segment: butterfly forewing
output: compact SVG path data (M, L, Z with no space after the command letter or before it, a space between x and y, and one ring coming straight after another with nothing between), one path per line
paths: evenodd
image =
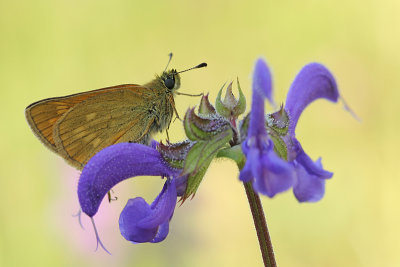
M26 118L33 131L37 136L48 148L57 153L53 136L53 128L55 124L66 112L79 103L93 96L100 94L107 93L116 89L131 88L138 86L139 85L120 85L118 86L109 87L71 95L62 97L58 97L41 100L30 105L25 109Z
M142 103L149 103L144 99L154 99L153 92L145 87L136 86L131 88L116 89L108 92L107 94L99 94L91 97L69 109L56 123L53 129L53 136L56 149L58 153L74 166L81 169L92 156L102 149L115 143L131 141L141 143L145 142L150 128L155 118L155 114L149 111L149 107Z

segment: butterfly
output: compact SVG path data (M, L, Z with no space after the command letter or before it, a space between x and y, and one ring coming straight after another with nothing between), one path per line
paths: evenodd
M206 67L207 63L202 63L192 68L179 72L174 69L166 70L172 58L171 52L167 66L161 75L156 75L155 79L143 85L131 84L125 84L59 97L45 99L31 104L25 110L26 119L33 132L45 146L63 158L71 165L81 170L91 157L104 148L120 142L131 142L145 144L149 143L152 135L168 129L174 114L179 118L175 105L174 98L175 94L188 95L177 92L181 83L180 73L194 69Z

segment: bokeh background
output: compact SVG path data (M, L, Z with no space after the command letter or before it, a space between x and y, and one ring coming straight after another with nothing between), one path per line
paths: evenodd
M94 253L95 239L89 220L83 217L84 231L80 228L76 218L72 216L78 209L76 190L79 173L46 148L34 137L24 118L24 107L37 100L125 83L145 83L164 69L169 51L175 54L171 66L180 70L204 61L209 64L208 68L182 74L182 92L191 93L209 92L213 100L223 82L239 77L249 102L251 94L251 74L255 60L262 55L267 60L274 74L275 97L278 103L283 102L290 84L302 66L313 61L322 62L334 73L343 96L362 120L358 123L343 109L343 105L319 100L307 109L299 122L297 134L305 149L314 159L322 155L324 166L336 174L328 183L324 200L313 204L298 204L291 191L281 194L272 199L262 198L279 266L400 266L400 177L398 173L399 130L400 48L400 2L395 0L263 1L139 1L125 0L103 1L96 0L14 1L0 0L0 177L0 266L261 266L262 262L254 229L244 190L237 178L238 170L231 161L218 160L212 164L195 198L176 209L168 238L163 243L134 245L124 240L118 230L118 215L130 197L142 196L151 202L161 189L163 182L157 177L134 178L115 187L113 192L119 199L109 204L104 202L95 218L103 241L114 255L110 256L100 250ZM176 100L179 113L183 115L186 109L197 104L199 99L179 95ZM182 124L177 120L169 133L173 142L184 139Z

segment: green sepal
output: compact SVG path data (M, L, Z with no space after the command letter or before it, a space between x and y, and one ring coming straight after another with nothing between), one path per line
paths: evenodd
M160 153L163 158L172 168L183 169L184 165L185 159L190 149L194 144L194 143L188 140L185 140L185 141L178 143L164 145L161 141L156 147L156 148Z
M182 198L183 201L191 195L195 194L203 178L205 173L214 157L216 156L219 150L226 147L229 142L232 138L233 134L231 128L226 128L225 130L214 135L212 139L207 141L199 141L194 144L189 151L186 158L183 170L181 175L188 175L188 180L186 190L184 195Z
M266 124L267 128L271 128L280 135L283 136L287 134L289 125L289 117L287 113L283 107L283 105L281 105L280 110L274 113L266 115Z
M249 125L250 119L250 113L249 113L242 119L239 124L240 138L240 143L242 143L247 137Z
M215 106L218 114L230 120L233 119L237 119L240 115L244 113L246 108L246 100L240 86L239 79L237 79L237 83L239 95L238 101L233 94L232 89L232 82L230 82L226 89L225 97L223 101L221 99L222 91L225 86L225 84L220 89L216 99Z
M227 107L225 105L221 99L222 93L223 87L224 89L226 82L221 88L218 93L215 104L215 107L219 115L226 118L229 118L231 114L231 110Z
M196 115L193 108L187 111L185 115L184 122L184 128L187 136L190 140L195 141L203 140L204 141L212 139L214 135L229 128L230 130L230 125L227 120L217 115L205 117L200 116Z
M281 104L280 110L274 113L266 115L266 128L269 135L274 144L274 149L278 156L287 161L287 152L288 150L284 141L282 138L286 136L288 132L289 122L289 117L287 113L283 107Z
M280 158L281 158L287 161L287 149L286 145L284 141L278 134L270 132L269 135L274 144L274 150Z
M246 109L246 99L242 91L240 85L238 77L237 80L237 85L239 94L239 98L236 105L233 110L233 114L236 118L240 115L244 113Z
M231 159L236 162L237 165L240 171L244 166L246 161L246 158L241 148L241 145L236 145L236 146L224 148L219 151L216 157L219 158L223 157Z
M189 109L188 109L185 115L184 122L184 126L185 132L188 138L193 141L208 139L209 139L210 134L211 136L214 134L207 132L206 128L209 123L209 119L202 118L196 115L193 108Z
M190 117L192 110L194 110L194 108L192 109L188 109L187 111L184 118L184 128L187 138L193 141L197 140L198 138L193 132L191 128L190 121Z
M202 96L198 110L198 113L202 115L216 115L216 111L215 109L209 101L208 96L208 94Z

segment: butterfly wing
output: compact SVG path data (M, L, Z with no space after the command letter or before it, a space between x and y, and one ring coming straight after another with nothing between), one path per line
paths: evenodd
M115 143L133 141L131 142L145 143L149 134L150 129L155 120L156 116L151 110L151 104L154 99L153 91L145 87L137 86L132 87L118 88L88 98L67 111L57 121L53 129L53 139L57 154L59 154L71 164L79 169L83 167L92 156L102 149Z
M78 104L89 98L99 94L103 94L117 89L132 88L139 86L140 85L127 84L129 85L122 85L104 88L62 97L58 97L41 100L30 105L25 109L25 115L29 125L34 133L40 140L44 144L51 150L57 153L57 151L53 137L53 128L57 121L68 111L73 107Z

